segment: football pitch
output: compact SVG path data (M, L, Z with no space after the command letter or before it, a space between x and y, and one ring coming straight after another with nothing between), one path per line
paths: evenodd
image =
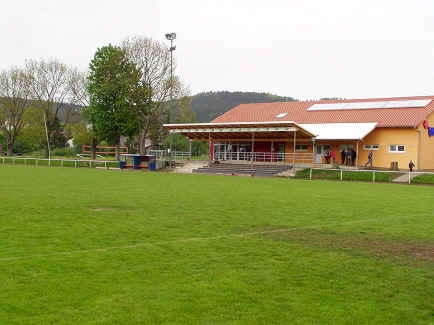
M346 182L278 179L82 169L14 166L0 166L0 324L371 324L434 324L434 187Z

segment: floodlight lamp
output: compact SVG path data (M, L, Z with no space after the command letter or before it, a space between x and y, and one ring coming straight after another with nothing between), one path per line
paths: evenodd
M172 40L176 39L176 33L167 33L169 34L165 34L166 38L167 39L172 41Z

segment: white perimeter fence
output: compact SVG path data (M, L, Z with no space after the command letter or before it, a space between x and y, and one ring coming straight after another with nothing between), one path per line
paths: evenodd
M109 160L105 161L101 160L75 159L53 159L41 158L19 157L0 157L0 161L2 165L9 164L15 165L34 166L63 167L71 167L76 168L85 167L90 168L103 167L107 169L114 168L119 168L119 162L115 160Z
M434 184L434 172L419 172L415 171L413 172L397 170L390 171L386 170L369 170L363 169L359 170L355 169L335 169L313 168L306 168L303 172L299 172L298 178L303 178L311 180L316 179L321 179L345 181L368 181L373 183L380 182L405 183L412 184L410 183L430 184ZM421 179L423 175L425 179Z
M406 183L410 184L414 183L423 184L434 184L434 172L412 172L396 170L397 171L377 170L338 169L322 168L307 168L297 173L297 178L302 178L312 180L317 179L347 181L366 181L374 183L379 182ZM113 168L119 169L119 162L115 160L62 159L31 158L29 157L0 157L0 163L3 165L10 165L58 167L87 168L104 168L108 169ZM180 158L187 155L177 155Z

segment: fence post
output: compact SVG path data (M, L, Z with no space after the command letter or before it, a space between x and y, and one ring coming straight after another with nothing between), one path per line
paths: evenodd
M373 183L375 183L375 170L373 170Z
M74 163L74 168L77 168L77 161L75 158Z
M340 173L340 181L343 181L343 171L341 168Z
M411 184L411 172L408 172L408 184Z
M37 168L38 166L38 159L36 159L36 163L35 164Z
M310 172L309 179L312 180L312 168L310 168Z

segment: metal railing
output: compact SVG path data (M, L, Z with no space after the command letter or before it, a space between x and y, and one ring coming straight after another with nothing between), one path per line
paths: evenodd
M349 169L323 168L316 168L312 167L305 169L309 172L305 174L305 178L310 180L317 179L323 179L345 181L368 181L373 183L380 182L401 183L425 183L419 181L413 182L413 179L422 175L431 175L433 180L424 184L434 184L434 172L423 172L413 171L413 172L398 170L383 170Z
M238 152L215 152L214 158L217 160L248 161L258 162L283 163L293 163L295 158L295 163L312 163L312 153L288 153L254 152L246 152L240 151Z
M294 154L296 163L312 163L313 153L284 153L258 152L232 151L230 152L214 152L214 160L229 161L245 161L281 163L292 163L294 160ZM161 160L163 159L179 161L186 160L198 160L209 159L209 157L192 153L179 151L173 151L170 153L166 150L150 150L149 154L155 155L157 159Z
M153 155L155 155L157 160L172 160L176 161L193 160L207 160L208 155L204 156L203 154L200 155L196 153L193 153L181 151L175 151L169 152L166 150L150 150L149 149L148 154Z
M71 167L76 168L85 167L90 168L103 167L107 169L114 168L119 168L119 162L115 160L104 160L64 159L50 159L44 158L22 157L0 157L2 165L8 164L15 165L32 166L39 167L37 166L58 167Z

